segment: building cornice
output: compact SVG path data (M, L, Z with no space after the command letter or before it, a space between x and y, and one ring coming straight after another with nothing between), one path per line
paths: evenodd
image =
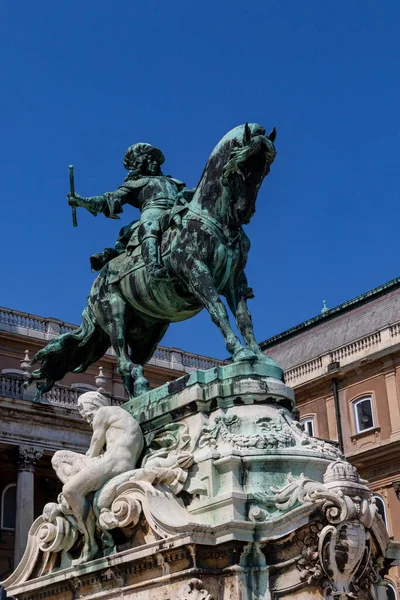
M337 316L373 300L390 291L400 288L400 276L386 283L341 304L299 324L274 336L263 341L259 345L263 351L283 341L295 336L303 331L319 325L322 322L333 319Z

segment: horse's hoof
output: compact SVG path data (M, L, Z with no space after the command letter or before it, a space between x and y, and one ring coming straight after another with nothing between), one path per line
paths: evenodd
M254 360L258 358L257 357L256 353L249 348L244 347L234 354L233 358L235 362L238 361Z

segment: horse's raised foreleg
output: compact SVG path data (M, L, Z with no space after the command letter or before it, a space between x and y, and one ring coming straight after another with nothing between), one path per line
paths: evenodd
M243 347L239 339L235 334L230 324L227 311L219 295L213 278L207 266L199 260L192 260L190 266L190 275L188 278L187 284L190 290L202 305L206 308L210 315L212 320L220 330L225 339L228 352L233 356L234 360L244 360L250 358L254 358L254 354L248 349Z

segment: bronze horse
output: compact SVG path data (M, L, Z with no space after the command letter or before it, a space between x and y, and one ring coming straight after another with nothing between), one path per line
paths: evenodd
M262 359L275 363L262 354L256 341L246 300L253 297L244 272L250 243L241 225L248 223L254 214L257 193L276 155L274 144L276 133L274 129L267 137L264 128L257 124L245 124L235 128L225 135L212 152L191 201L173 209L170 221L164 232L161 245L163 262L169 274L169 279L155 281L150 279L140 255L140 248L111 260L102 270L94 282L82 316L82 324L78 329L57 337L35 355L32 362L40 361L41 365L32 375L32 379L40 381L40 393L47 391L68 372L82 372L102 356L111 345L117 355L117 367L131 398L149 389L143 374L143 366L151 357L171 322L186 320L206 308L225 339L227 349L234 361ZM232 329L221 295L225 297L245 342L244 346Z

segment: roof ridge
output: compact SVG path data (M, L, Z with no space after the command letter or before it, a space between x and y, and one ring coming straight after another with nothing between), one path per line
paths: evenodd
M259 344L262 349L286 338L289 338L302 330L315 326L321 322L335 316L339 313L350 309L356 305L369 301L392 288L400 287L400 276L384 284L381 285L341 304L311 318L282 332L263 341Z

